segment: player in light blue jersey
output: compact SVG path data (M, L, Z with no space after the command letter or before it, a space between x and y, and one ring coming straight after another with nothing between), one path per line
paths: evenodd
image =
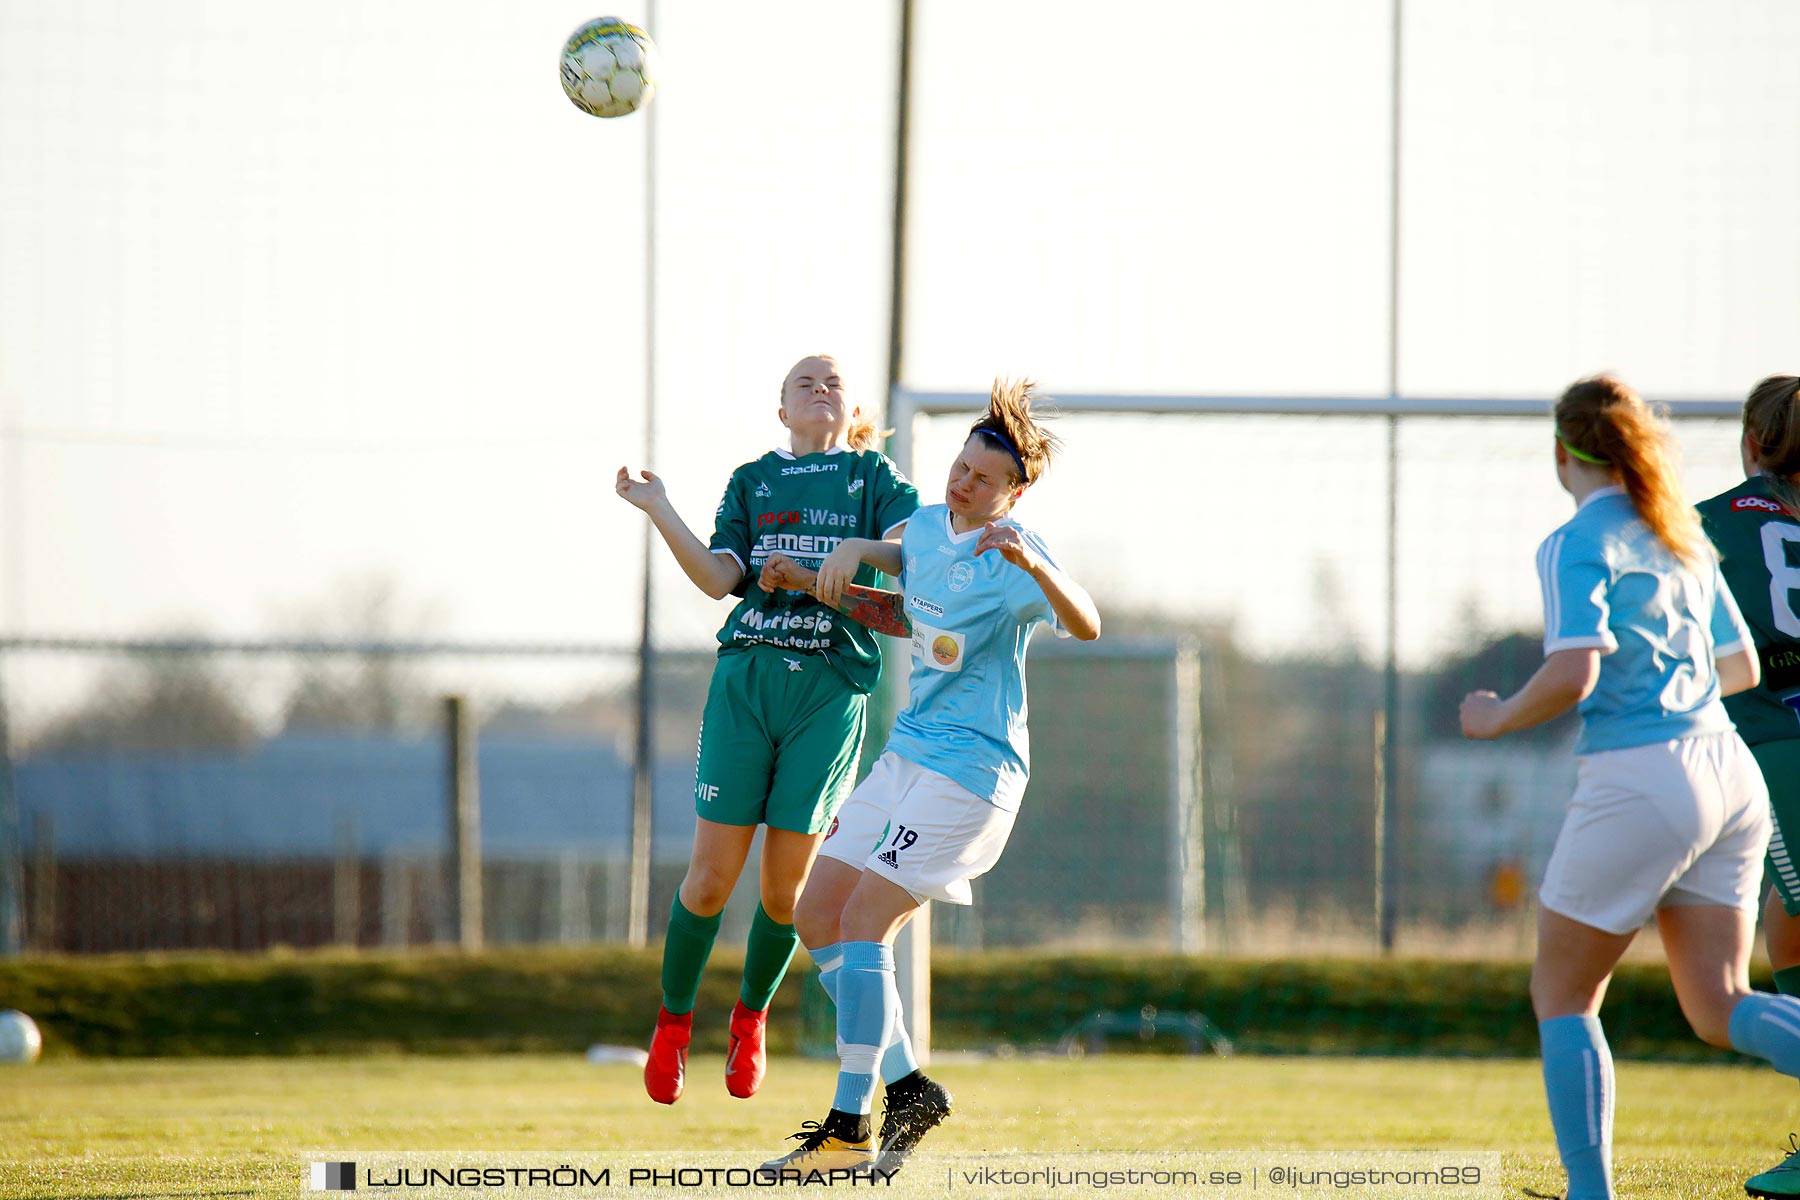
M809 587L825 604L840 605L854 569L863 562L900 577L912 633L911 695L879 760L839 813L795 912L795 924L837 1006L841 1070L832 1109L823 1123L806 1123L798 1150L762 1165L764 1176L798 1178L833 1169L896 1171L924 1134L949 1115L950 1095L919 1072L902 1025L891 943L926 899L969 905L972 880L995 866L1010 833L1030 773L1024 664L1028 642L1039 625L1088 641L1100 636L1100 617L1089 595L1062 571L1043 539L1007 516L1015 503L1043 473L1059 443L1031 417L1032 384L996 382L987 415L975 424L950 473L943 504L919 509L908 523L899 546L866 540L845 543L815 574L783 559L764 569L764 587ZM870 1113L877 1074L886 1081L887 1113L878 1139L871 1136Z
M1747 975L1763 856L1770 832L1768 793L1756 765L1720 700L1757 684L1760 670L1753 642L1692 510L1682 499L1666 427L1630 388L1607 376L1572 385L1556 405L1555 462L1559 480L1578 502L1575 516L1545 540L1537 556L1545 603L1546 661L1522 689L1506 700L1484 690L1465 697L1460 715L1465 736L1488 739L1543 723L1580 704L1577 786L1541 886L1537 955L1531 979L1551 1119L1572 1200L1612 1197L1611 1138L1615 1087L1611 1056L1597 1015L1613 968L1639 929L1655 917L1682 1010L1701 1040L1767 1060L1784 1074L1800 1078L1800 999L1750 991Z

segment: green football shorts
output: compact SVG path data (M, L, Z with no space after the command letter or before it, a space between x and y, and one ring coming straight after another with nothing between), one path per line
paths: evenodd
M1784 835L1790 832L1800 841L1800 739L1781 739L1749 747L1760 767L1769 792L1774 823L1766 868L1788 916L1800 918L1800 867L1792 856L1800 846L1789 846Z
M866 696L854 690L834 666L821 656L758 645L719 656L713 673L703 714L696 773L696 811L700 817L722 824L742 826L765 824L774 828L809 834L824 832L854 782L865 725Z

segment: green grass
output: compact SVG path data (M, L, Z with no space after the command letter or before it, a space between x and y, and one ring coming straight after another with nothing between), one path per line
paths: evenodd
M327 950L246 955L203 953L0 958L0 1005L31 1013L44 1031L46 1058L420 1053L578 1053L593 1041L636 1042L660 993L660 947L503 947L470 956L443 949L400 952ZM1202 1012L1244 1052L1263 1054L1537 1056L1526 963L1306 958L1257 960L1141 955L989 953L936 955L932 973L933 1032L939 1049L1049 1045L1095 1010L1135 1013L1148 1003L1165 1013ZM1606 1026L1613 1053L1620 1058L1725 1062L1735 1055L1706 1047L1691 1035L1660 963L1632 963L1618 969L1607 993ZM772 1005L771 1049L781 1054L798 1049L802 1005L823 1011L814 1035L828 1051L832 1043L828 1001L800 966L790 970ZM700 990L699 1011L722 1013L738 998L741 954L715 953ZM715 1019L696 1026L696 1052L724 1052L726 1023Z
M741 1151L750 1164L777 1150L802 1119L818 1118L828 1103L834 1067L817 1061L778 1058L762 1095L748 1103L727 1098L717 1055L693 1058L688 1095L671 1110L646 1100L635 1067L590 1067L575 1057L494 1056L439 1058L397 1056L151 1060L60 1059L0 1072L0 1197L302 1196L305 1149L553 1151L700 1149ZM1507 1196L1523 1187L1554 1194L1562 1189L1535 1062L1529 1060L1107 1057L1078 1060L1019 1059L945 1063L932 1070L957 1096L958 1112L926 1145L931 1149L1460 1149L1502 1152ZM1792 1087L1763 1070L1739 1066L1620 1063L1616 1157L1622 1195L1739 1198L1744 1175L1771 1164L1789 1126Z

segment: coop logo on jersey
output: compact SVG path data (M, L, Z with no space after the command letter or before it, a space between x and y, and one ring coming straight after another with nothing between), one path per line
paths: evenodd
M352 1162L312 1162L310 1190L356 1190L356 1164Z
M937 628L915 620L913 624L913 656L916 661L929 668L945 672L957 672L961 669L967 636L956 632Z
M948 574L947 585L952 592L960 593L968 589L974 581L974 569L972 564L963 560L952 565Z
M1732 502L1732 511L1756 510L1780 514L1787 512L1779 503L1762 497L1748 496L1738 498Z

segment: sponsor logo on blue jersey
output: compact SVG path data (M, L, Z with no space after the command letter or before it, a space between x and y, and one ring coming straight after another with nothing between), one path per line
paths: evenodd
M908 596L908 604L917 610L932 616L941 618L945 613L944 608L936 603L926 600L916 595Z

